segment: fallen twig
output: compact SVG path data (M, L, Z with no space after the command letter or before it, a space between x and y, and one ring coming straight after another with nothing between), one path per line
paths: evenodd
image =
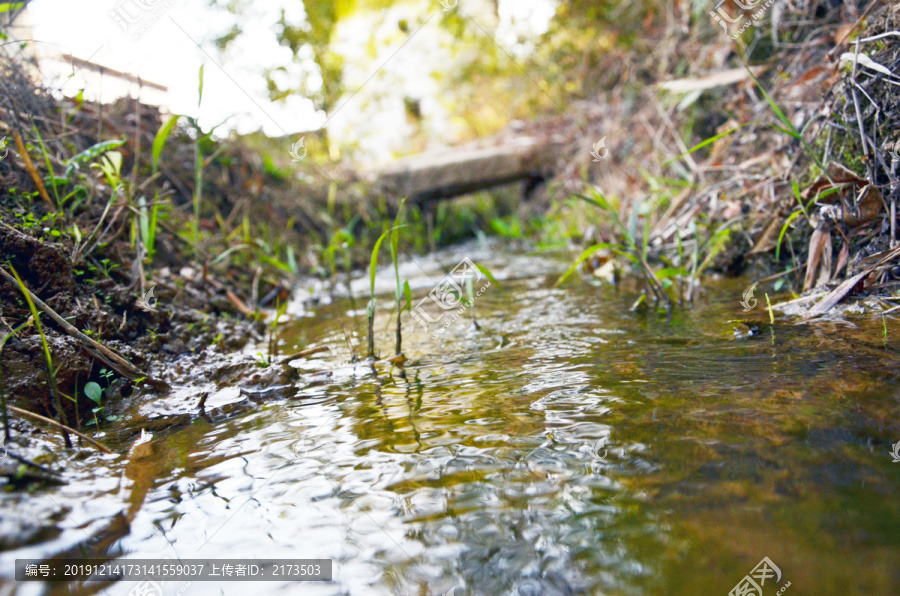
M115 351L86 336L68 322L29 290L25 288L37 307L46 314L63 329L66 333L80 342L90 351L99 353L104 361L121 375L132 380L143 378L149 384L159 389L168 389L169 385L165 382L153 379L146 373L136 367ZM12 284L17 285L16 279L0 266L0 275Z
M109 454L113 453L112 451L100 443L69 427L56 421L38 414L9 405L7 406L9 410L20 415L33 418L67 431L85 440L93 445L103 452Z
M281 361L283 363L293 360L309 356L330 350L330 346L320 346L301 351L294 354L283 357Z
M250 315L253 311L235 294L230 290L226 290L226 296L232 303L242 314L246 316Z

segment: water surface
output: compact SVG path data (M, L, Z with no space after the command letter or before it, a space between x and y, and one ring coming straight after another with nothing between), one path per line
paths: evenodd
M741 313L742 282L709 282L693 307L665 316L653 311L630 313L636 289L573 283L555 289L554 282L567 263L552 256L479 249L473 246L405 266L419 300L465 255L489 266L499 280L476 300L477 330L466 312L436 338L411 320L405 326L405 371L385 361L351 363L347 340L362 344L364 326L346 297L311 307L283 332L288 348L327 344L333 352L299 364L303 376L292 399L276 398L229 415L224 411L154 435L151 458L91 458L72 472L82 481L32 495L3 496L3 507L59 508L59 534L37 537L31 546L0 554L5 578L13 558L47 556L77 544L87 555L114 554L137 558L333 558L335 582L327 584L166 583L166 594L446 594L638 594L727 594L766 556L782 575L763 584L763 594L900 594L900 466L892 463L890 444L900 439L896 325L883 337L881 320L770 325L763 311ZM378 301L378 344L383 354L393 355L394 331L387 294ZM751 336L735 334L733 320L748 317L759 326ZM135 584L107 586L105 594L128 594ZM127 528L102 532L118 515ZM41 584L30 584L16 593L40 593ZM389 288L393 273L386 271L381 287ZM63 585L46 592L69 593Z

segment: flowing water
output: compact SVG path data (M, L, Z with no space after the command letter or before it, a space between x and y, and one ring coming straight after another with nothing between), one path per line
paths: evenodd
M562 257L472 247L405 266L419 300L465 255L488 266L498 279L475 300L476 330L467 312L435 337L437 323L425 332L411 318L404 328L405 372L385 362L351 364L343 328L359 342L364 326L346 298L306 308L283 332L288 347L327 344L333 352L300 363L303 378L292 397L264 401L232 415L221 414L154 433L151 458L88 457L69 485L3 500L3 507L58 510L58 531L36 535L30 545L0 553L6 594L12 559L45 556L76 546L83 555L117 554L135 558L330 558L335 562L333 583L260 584L166 582L169 594L491 594L729 594L766 556L777 569L752 575L764 594L900 594L900 466L892 462L891 444L900 439L896 325L883 337L881 320L770 325L762 306L749 314L741 313L742 282L709 282L693 308L676 310L671 316L629 311L636 291L571 281L561 290L553 284L566 265ZM378 300L378 344L383 354L394 353L389 293ZM98 587L16 583L19 594L90 592ZM754 333L736 333L734 319L750 317ZM109 594L129 594L133 582L102 587ZM392 271L386 271L381 287L390 288Z

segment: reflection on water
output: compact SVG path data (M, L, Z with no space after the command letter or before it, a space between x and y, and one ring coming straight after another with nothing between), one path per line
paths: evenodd
M760 333L744 340L735 336L730 321L740 315L741 284L724 283L708 292L695 308L666 317L628 312L634 293L574 284L564 290L552 288L560 264L536 257L497 255L487 263L500 279L475 305L480 331L463 317L437 340L408 324L404 349L410 359L404 372L387 364L351 364L341 322L351 336L364 325L345 316L350 304L342 299L321 307L284 334L289 344L314 340L334 348L329 358L304 363L303 373L333 370L330 383L301 383L296 399L271 401L241 415L200 418L172 432L157 432L149 456L91 464L84 481L15 502L16 507L49 498L61 504L60 536L42 537L31 547L2 554L4 567L11 558L44 555L83 541L86 519L98 524L116 510L129 524L91 551L139 557L333 558L334 584L252 585L252 590L290 594L465 594L726 594L766 556L779 568L779 582L769 575L761 590L768 596L790 582L785 594L900 594L900 466L891 465L890 444L899 439L896 342L881 337L880 321L857 324L775 325L760 317ZM245 594L249 584L193 583L183 594ZM387 297L379 302L379 346L392 353L393 329ZM133 584L109 587L110 594L127 594ZM184 587L169 581L167 594Z

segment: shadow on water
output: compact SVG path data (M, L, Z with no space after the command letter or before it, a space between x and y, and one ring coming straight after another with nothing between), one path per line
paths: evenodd
M436 338L410 320L405 335L406 369L385 362L352 364L341 324L360 346L364 324L347 316L350 303L342 299L315 308L284 331L287 344L326 343L334 349L327 359L299 362L304 378L294 399L268 401L246 413L210 421L201 418L155 439L150 456L105 468L89 488L49 490L45 497L68 506L70 519L89 518L85 498L124 512L128 528L113 542L87 551L142 557L333 558L335 583L302 585L302 594L459 594L726 594L766 556L778 567L779 577L766 577L762 593L900 594L900 467L892 465L891 444L900 438L897 345L893 335L883 338L881 320L770 325L764 312L740 313L741 288L729 281L710 285L697 305L668 317L628 312L634 293L573 283L564 290L552 287L561 265L545 258L497 255L488 265L503 279L476 301L479 331L463 316ZM393 348L388 299L382 299L378 316L379 346ZM242 593L245 584L194 584L185 594ZM56 552L61 536L3 556ZM750 316L756 333L738 338L731 320ZM267 584L266 591L297 594L298 586ZM108 592L127 594L132 585L122 584ZM64 536L77 530L63 518Z

